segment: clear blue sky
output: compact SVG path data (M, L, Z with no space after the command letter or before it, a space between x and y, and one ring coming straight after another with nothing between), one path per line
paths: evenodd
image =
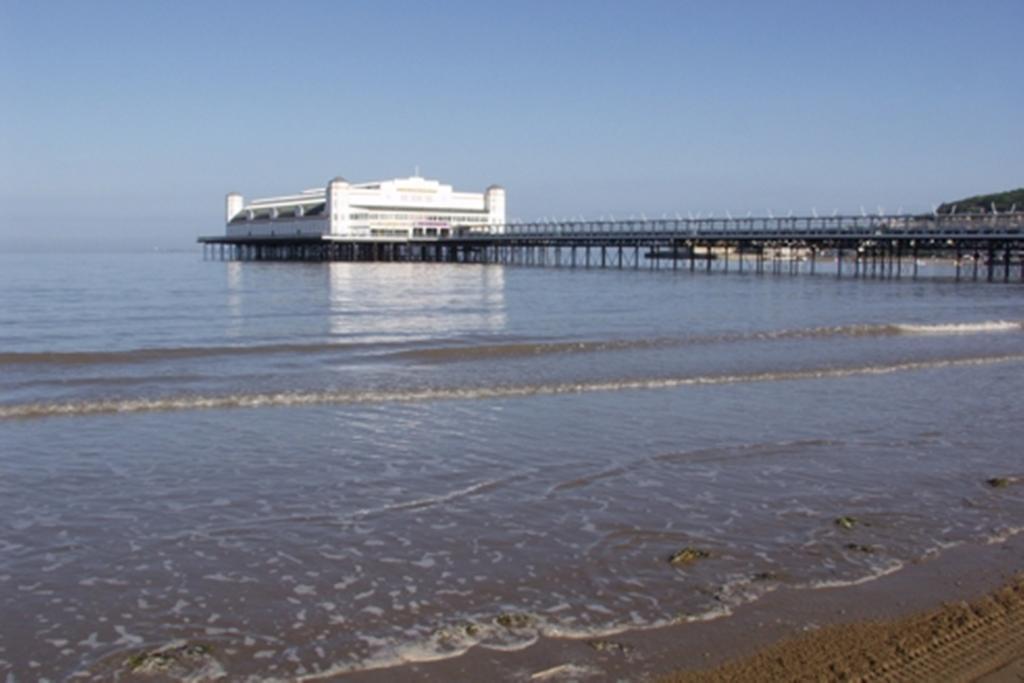
M45 246L56 237L71 245L188 246L196 235L221 232L223 195L233 189L251 197L317 186L336 175L363 181L420 171L469 190L497 182L508 188L510 215L523 218L608 214L793 210L924 209L944 199L1024 185L1024 1L744 2L340 2L0 1L0 236L8 248Z

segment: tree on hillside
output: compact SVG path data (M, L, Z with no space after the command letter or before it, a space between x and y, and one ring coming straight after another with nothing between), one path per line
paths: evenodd
M991 213L994 205L995 211L1002 213L1014 210L1024 211L1024 187L1009 191L969 197L955 201L941 204L937 209L938 213L948 214L953 212L955 207L956 213L965 213L982 214Z

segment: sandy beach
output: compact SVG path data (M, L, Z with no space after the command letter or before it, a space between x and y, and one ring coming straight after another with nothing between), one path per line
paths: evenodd
M999 589L979 599L945 604L935 609L894 620L830 626L768 647L754 655L713 669L674 673L661 679L663 683L783 680L944 680L1001 682L1019 681L1024 673L1024 575L1019 575Z

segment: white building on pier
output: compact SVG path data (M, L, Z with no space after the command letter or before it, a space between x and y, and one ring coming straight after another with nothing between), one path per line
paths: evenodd
M309 189L298 194L245 201L241 194L231 193L226 196L226 231L228 237L284 238L321 236L329 239L406 240L412 238L436 238L450 236L457 227L487 227L500 232L505 224L505 190L494 184L481 193L455 191L452 186L417 176L375 182L351 183L339 177L328 182L325 188Z

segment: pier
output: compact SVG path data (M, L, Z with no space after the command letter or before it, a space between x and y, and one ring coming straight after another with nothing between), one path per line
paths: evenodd
M836 277L917 278L922 259L943 258L951 260L956 278L994 282L1024 281L1024 212L994 214L862 215L542 221L480 226L455 226L434 236L390 238L342 238L331 235L211 236L198 238L207 259L251 261L343 261L465 263L574 268L638 268L784 274L817 273L825 259Z

